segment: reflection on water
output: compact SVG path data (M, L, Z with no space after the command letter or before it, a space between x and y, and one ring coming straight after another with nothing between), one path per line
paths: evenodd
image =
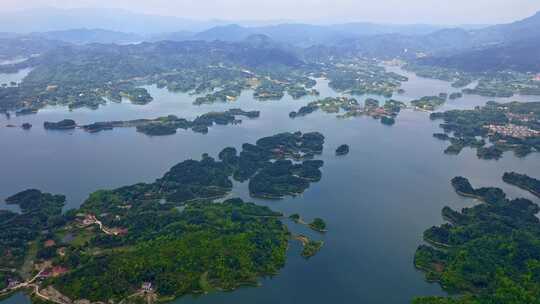
M320 131L326 135L325 151L321 157L325 162L322 181L313 184L303 195L278 201L268 201L249 198L247 183L236 183L232 195L269 206L286 214L299 213L307 220L322 216L328 224L329 232L318 237L326 242L319 254L307 261L300 257L298 244L292 243L286 267L275 277L263 279L261 288L246 288L230 293L217 293L196 298L190 297L179 299L174 303L345 303L354 300L361 303L409 303L413 296L443 294L438 284L427 284L413 266L413 256L425 229L442 222L440 211L446 204L458 209L473 204L472 200L460 198L453 191L448 181L457 174L469 177L474 186L497 186L503 188L510 197L523 196L533 199L528 193L502 183L501 176L507 170L536 175L540 172L540 155L534 154L519 160L509 153L498 161L477 160L474 150L466 149L457 157L442 154L446 144L433 138L431 133L438 132L437 122L429 121L429 113L407 110L402 112L392 127L385 126L369 117L342 119L319 112L305 117L290 119L288 113L308 103L313 97L296 100L286 97L279 101L255 101L250 92L246 92L234 103L193 106L194 97L149 87L155 101L145 106L133 105L127 102L106 105L97 110L78 109L73 111L51 106L35 115L12 118L9 123L31 122L35 126L30 131L0 127L2 145L0 198L30 187L67 195L69 208L77 207L92 191L103 188L113 188L138 182L151 181L182 160L199 157L206 152L215 156L225 146L240 147L242 143L253 142L261 137L285 131ZM41 125L45 121L72 118L81 123L117 119L151 118L170 114L190 118L210 111L228 109L232 107L261 111L261 118L245 119L241 125L212 127L207 135L180 130L175 136L149 137L130 129L119 129L93 135L79 130L64 132L46 132ZM451 91L450 83L425 79L400 71L411 79L403 86L407 93L395 99L405 100ZM482 104L488 99L475 96L467 96L461 100L449 101L443 108L468 108ZM350 154L344 157L335 157L334 150L343 143L350 144ZM323 97L336 94L329 89L326 81L319 81L317 88ZM292 230L313 234L304 227L288 223ZM8 300L1 303L28 303L20 296ZM9 122L0 118L1 126Z

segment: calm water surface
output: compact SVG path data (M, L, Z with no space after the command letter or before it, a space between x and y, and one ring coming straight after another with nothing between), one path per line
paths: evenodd
M457 208L473 205L473 200L460 198L453 191L448 181L457 174L469 177L474 186L500 186L512 197L522 196L535 200L528 193L502 183L501 176L505 171L516 171L540 177L540 155L534 154L520 160L508 152L500 161L479 160L472 149L466 149L458 156L443 155L447 143L433 139L432 133L439 132L438 123L430 121L428 113L406 110L401 113L394 126L388 127L369 117L342 120L320 112L305 117L290 119L288 113L312 101L312 97L296 100L286 97L279 101L255 101L247 91L234 103L192 106L193 96L172 93L149 86L155 101L145 106L132 105L128 102L106 105L97 110L80 109L71 111L58 107L48 107L35 115L0 119L0 138L2 145L0 164L0 198L31 187L68 196L67 208L76 208L93 191L104 188L113 188L138 182L149 182L160 176L173 165L188 158L199 158L201 154L207 152L214 156L226 146L241 147L241 143L252 142L261 137L287 131L321 131L326 137L325 150L321 157L325 162L322 181L313 185L301 196L274 202L249 198L246 183L236 183L232 196L241 197L286 213L300 213L306 220L322 216L327 222L330 231L322 236L290 223L290 228L324 240L326 245L316 256L306 261L300 257L298 244L292 242L287 264L277 277L263 279L261 288L245 288L232 292L182 298L173 303L330 303L409 303L414 296L445 294L438 285L426 283L413 265L414 250L422 241L422 232L428 227L442 223L440 212L445 205ZM207 135L180 130L175 136L149 137L130 129L120 129L93 134L80 131L44 131L42 122L71 118L80 123L117 119L152 118L172 114L189 119L210 111L227 109L237 106L245 110L261 110L261 118L252 120L246 118L241 125L212 127ZM420 78L398 69L411 79L402 86L407 92L394 98L408 101L422 96L454 91L447 82ZM449 101L441 110L456 108L472 108L494 98L467 96L461 100ZM350 155L336 158L333 151L342 143L350 144ZM29 131L2 127L8 123L18 125L28 121L35 126ZM327 87L327 82L320 80L318 86L322 97L338 95ZM26 297L19 294L0 303L29 303ZM520 96L505 100L531 101L540 99Z

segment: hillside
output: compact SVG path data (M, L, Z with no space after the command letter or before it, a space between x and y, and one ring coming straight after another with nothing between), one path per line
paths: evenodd
M295 23L286 23L273 25L249 27L233 24L217 26L190 36L186 36L179 31L178 40L200 40L211 41L215 40L228 41L241 41L252 35L265 35L270 37L277 42L284 43L301 47L308 47L319 44L328 45L339 45L343 40L356 39L364 37L376 37L382 35L403 35L418 36L431 34L444 28L440 26L422 25L390 25L358 22L360 23L349 23L329 25L318 25ZM174 33L170 33L169 37L174 37Z
M31 38L39 38L51 40L56 40L76 44L100 43L107 44L113 43L120 44L134 43L144 40L142 36L135 34L99 29L90 29L82 28L80 29L75 29L59 31L39 32L32 33L28 36Z
M470 72L485 72L490 71L513 70L523 72L540 72L540 58L537 53L540 48L540 35L538 37L482 49L474 50L447 57L434 57L422 59L419 62L423 64L440 66L450 68L454 68Z
M456 54L440 54L419 60L421 64L433 65L451 68L455 68L466 71L475 72L497 71L504 70L514 70L524 72L540 72L540 58L538 55L538 50L540 46L540 12L528 18L513 23L493 26L487 28L482 30L473 31L468 33L473 38L470 43L469 47Z

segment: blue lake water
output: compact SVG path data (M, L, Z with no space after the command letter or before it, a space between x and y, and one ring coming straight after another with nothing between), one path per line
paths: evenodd
M299 213L307 220L320 216L326 220L330 231L324 235L314 234L303 227L289 223L290 228L326 241L325 246L316 256L306 261L300 257L298 244L291 243L287 264L277 276L261 280L262 286L258 288L245 288L232 292L177 299L174 303L349 303L409 303L414 296L444 294L438 285L426 283L413 265L414 251L422 241L422 232L430 226L442 223L441 210L446 205L457 208L473 205L475 201L458 197L450 187L450 178L459 175L469 177L474 186L499 186L511 197L522 196L535 200L529 193L503 183L501 177L505 171L516 171L540 178L540 155L536 153L520 160L509 152L499 161L478 160L474 150L466 149L458 156L443 155L447 143L434 139L431 133L440 132L437 122L429 121L429 113L406 110L400 114L394 126L388 127L369 117L338 119L333 115L320 112L290 120L288 113L308 103L314 96L296 100L286 97L278 101L255 101L251 92L245 92L236 102L199 106L192 105L195 96L173 93L149 86L154 101L145 106L133 105L128 102L112 103L95 110L81 109L71 111L61 107L48 107L36 115L0 118L0 138L2 145L0 164L0 199L28 188L36 188L49 192L66 194L68 208L78 207L92 191L154 180L176 163L208 153L213 156L226 146L240 147L244 142L253 142L261 137L287 131L320 131L326 136L325 151L320 158L325 161L322 181L313 184L303 195L278 201L271 201L249 198L246 184L236 183L231 196L240 197L288 214ZM42 126L43 122L72 118L81 124L107 120L149 118L172 114L189 119L210 111L229 109L233 107L262 111L259 119L244 119L241 125L212 127L207 135L180 130L175 136L149 137L129 128L92 134L81 131L45 131ZM411 79L403 85L405 93L393 98L408 101L422 96L454 91L448 82L426 79L398 70ZM441 109L470 108L494 99L467 95L464 99L447 102ZM342 143L350 144L350 155L336 158L334 151ZM337 95L320 79L317 88L323 97ZM18 128L5 128L6 123L18 125L28 121L35 126L28 132ZM0 303L29 303L22 294ZM540 100L540 98L518 96L510 99L495 99L499 101L517 100L524 101Z

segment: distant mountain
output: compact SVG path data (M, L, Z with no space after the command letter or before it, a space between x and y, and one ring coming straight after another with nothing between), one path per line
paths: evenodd
M20 57L28 57L44 53L65 45L67 44L63 42L39 38L30 38L22 36L13 36L9 35L4 38L0 38L0 61L13 59Z
M280 43L273 40L273 39L266 35L260 34L254 34L247 37L242 41L243 43L252 47L259 48L286 48L286 46Z
M136 34L126 33L115 31L96 29L73 29L71 30L31 33L28 37L36 38L35 37L52 40L56 40L76 44L100 43L109 44L109 43L122 44L134 43L143 41L144 37Z
M195 34L194 32L186 31L178 31L176 32L171 32L163 33L148 35L146 36L145 41L149 42L166 41L184 41L192 39Z
M228 24L230 25L219 26L211 28L205 31L196 34L190 39L197 40L212 41L216 40L225 41L240 41L245 39L249 36L254 34L261 33L262 35L262 32L255 29L245 27L235 24Z
M512 41L519 41L531 38L534 38L540 35L540 12L537 12L535 15L513 23L497 25L474 31L471 32L478 39L488 43L508 43Z
M411 60L423 56L437 54L454 54L474 46L474 40L467 30L457 28L440 30L426 35L385 34L372 36L364 36L356 38L340 40L333 45L336 53L354 56L363 56L383 59L400 58ZM322 50L326 52L329 50Z
M266 26L252 27L247 27L236 24L229 24L227 25L217 26L190 36L181 32L177 34L171 33L161 38L172 38L177 41L186 40L220 41L237 42L242 41L253 35L263 35L269 37L276 42L293 45L299 47L310 46L316 44L322 44L333 43L352 35L342 33L331 29L329 27L303 24L282 24Z
M540 36L486 48L469 51L454 55L445 57L433 57L421 59L419 63L458 69L471 72L482 72L510 70L525 72L540 72L540 58L539 54L540 46Z
M192 41L177 42L171 41L162 41L154 43L145 42L138 44L121 45L111 44L99 44L71 45L56 48L40 56L28 60L23 63L4 67L35 67L27 79L27 83L48 83L61 82L67 85L82 78L86 80L101 83L105 83L114 79L125 79L168 72L175 69L181 70L185 69L204 68L210 65L235 65L250 69L286 67L296 67L306 64L294 54L281 49L252 47L244 43Z
M258 34L267 36L271 38L275 41L301 47L308 47L319 44L336 44L347 39L357 39L374 36L394 34L415 36L418 35L425 35L433 33L444 28L441 26L419 25L382 25L370 23L351 23L331 25L317 25L294 23L286 23L282 24L253 27L248 27L232 24L214 27L191 36L179 36L183 40L200 40L211 41L215 40L228 41L241 41L245 39L249 36Z
M419 63L424 64L448 67L474 72L492 71L509 69L526 72L540 72L540 58L539 54L540 46L540 12L532 16L523 20L512 23L493 26L480 30L470 31L461 39L464 46L465 46L461 52L450 54L435 54L426 58L419 59Z
M514 23L491 26L479 29L449 28L437 30L424 35L415 35L399 33L394 33L375 35L365 35L361 37L344 39L334 45L343 53L383 58L391 58L398 57L408 59L415 59L419 57L444 57L457 56L461 53L470 53L489 48L496 48L491 52L499 54L504 50L511 50L511 43L519 42L522 49L527 44L525 40L540 37L540 12L535 15ZM440 60L424 60L424 62L444 62Z
M349 23L332 25L328 26L333 30L353 35L362 36L368 36L388 34L417 35L426 35L445 28L444 26L420 24L402 25L380 24L361 22L357 22L355 23Z

